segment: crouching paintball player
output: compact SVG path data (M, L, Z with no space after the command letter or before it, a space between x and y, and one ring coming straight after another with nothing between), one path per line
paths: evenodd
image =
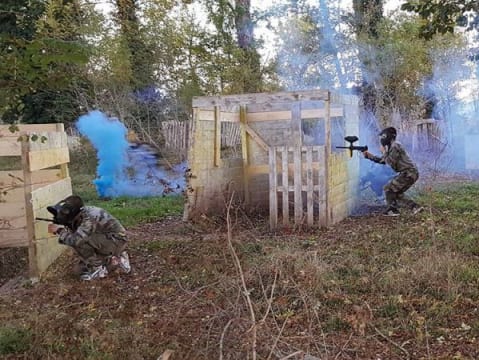
M76 270L82 280L91 280L105 277L108 273L118 269L128 274L131 270L128 253L126 252L127 238L125 229L119 221L102 208L91 206L84 206L83 200L78 196L73 195L66 198L55 205L46 208L54 217L53 222L48 227L49 232L58 235L59 243L72 247L80 258L79 266Z
M424 209L412 200L407 198L404 193L419 179L419 173L417 167L401 144L396 141L397 132L394 127L389 127L382 130L379 134L380 139L382 156L378 157L366 151L362 152L365 158L377 163L389 165L397 174L383 187L387 208L383 215L390 216L397 216L400 214L399 209L399 203L402 203L411 209L415 215Z

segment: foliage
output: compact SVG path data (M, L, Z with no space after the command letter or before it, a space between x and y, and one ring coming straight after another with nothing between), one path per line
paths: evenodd
M421 37L421 23L418 18L405 15L397 18L385 19L379 25L377 38L362 39L361 51L364 64L364 73L371 83L375 84L375 97L373 101L375 105L375 114L383 126L390 122L390 115L392 111L397 111L405 121L401 125L408 127L407 119L415 119L430 116L427 112L431 102L434 103L438 100L432 97L435 93L431 91L426 91L427 80L433 78L434 66L442 59L452 59L447 53L459 55L464 48L464 44L460 35L450 35L438 36L428 41ZM447 92L451 90L449 83Z
M73 0L69 1L51 0L46 3L34 1L34 6L27 7L21 2L2 4L4 16L11 18L7 26L0 27L1 39L1 48L4 54L0 70L2 82L0 106L0 113L4 121L33 123L58 122L76 116L78 108L73 91L73 84L82 83L80 67L88 61L88 52L84 42L80 40L80 24L86 17L84 8L80 8L78 1ZM19 16L23 21L16 21Z
M428 0L409 0L401 5L401 9L404 10L417 13L423 20L421 27L421 36L426 39L430 39L437 34L441 34L452 33L457 25L467 25L467 29L470 30L477 27L479 23L479 3L475 0L448 0L444 1ZM467 23L468 12L472 12L475 19L468 25Z

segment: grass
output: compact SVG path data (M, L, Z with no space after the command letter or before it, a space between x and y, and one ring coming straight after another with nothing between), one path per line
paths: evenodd
M72 179L72 183L73 193L82 197L82 198L87 205L96 206L103 208L114 216L126 227L132 226L157 220L170 215L177 215L182 213L184 204L184 199L182 195L173 195L150 197L121 197L109 199L103 199L98 196L93 181L95 178L96 158L93 150L86 147L83 151L72 153L70 167L70 175Z
M28 351L30 349L32 337L30 332L26 329L10 327L0 327L0 355L5 355L21 353Z
M0 323L15 325L0 329L0 354L20 354L27 358L88 358L92 359L129 358L157 358L167 349L174 349L176 358L201 359L219 358L219 343L223 346L223 358L240 359L251 357L251 319L245 297L249 295L257 320L258 358L283 358L299 349L319 358L402 359L422 359L479 359L477 305L479 301L479 183L460 183L437 186L418 194L418 200L427 210L416 216L406 213L397 218L370 216L346 219L330 228L293 233L272 233L265 229L267 222L234 221L233 244L241 263L247 291L242 291L240 278L227 245L224 224L203 226L201 235L178 223L168 230L167 223L154 224L164 216L182 213L183 197L99 199L91 182L94 177L75 162L70 166L74 192L83 197L87 203L105 208L128 226L146 222L145 237L141 225L133 232L130 250L135 271L134 276L109 277L100 283L83 284L66 276L67 266L56 265L46 279L26 290L26 295L0 299ZM84 168L89 169L91 159L85 159Z

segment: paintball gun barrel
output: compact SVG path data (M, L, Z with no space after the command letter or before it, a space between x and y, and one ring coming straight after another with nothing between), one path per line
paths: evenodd
M347 149L349 149L350 155L351 158L353 155L353 150L355 150L363 152L368 150L368 146L356 146L352 144L360 139L356 136L347 136L343 139L348 142L349 142L349 146L336 146L336 148Z
M35 220L45 221L55 223L57 222L53 219L39 217L35 217Z

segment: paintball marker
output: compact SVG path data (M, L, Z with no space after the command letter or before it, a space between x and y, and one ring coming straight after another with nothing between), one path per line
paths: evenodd
M336 148L349 149L350 155L351 158L353 155L353 150L357 150L363 152L368 150L368 146L355 146L352 144L360 139L356 136L347 136L343 139L348 142L349 142L349 146L336 146Z
M35 217L35 220L45 221L47 222L51 222L56 224L57 223L55 219L44 218L40 217Z

